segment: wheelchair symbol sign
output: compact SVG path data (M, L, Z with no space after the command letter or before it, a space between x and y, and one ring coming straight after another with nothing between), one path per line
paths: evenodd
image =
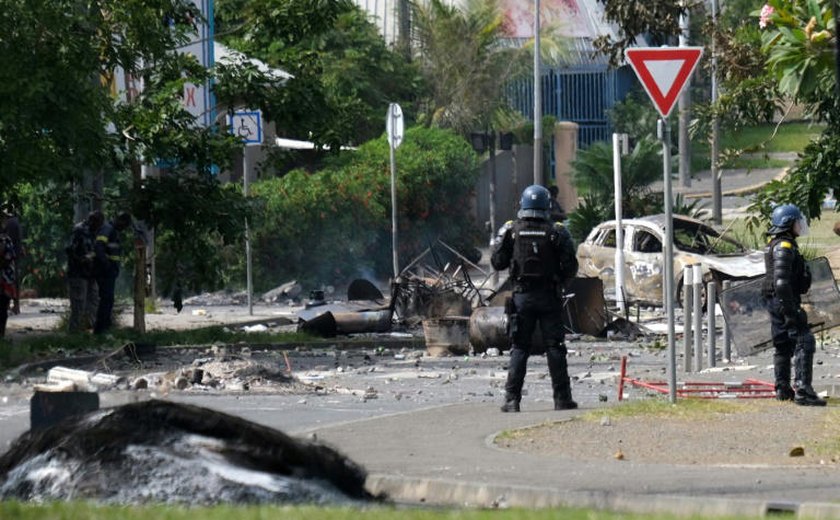
M232 116L228 115L229 132L240 139L245 145L255 145L262 144L263 139L261 113L260 111L237 111Z

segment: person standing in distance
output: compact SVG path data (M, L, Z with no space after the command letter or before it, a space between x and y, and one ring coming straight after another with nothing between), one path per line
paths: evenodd
M796 237L808 234L807 222L798 207L792 204L785 204L774 208L771 219L772 225L767 234L770 238L765 250L765 262L766 272L763 290L771 320L772 343L775 349L774 364L776 398L781 401L793 400L797 405L812 406L826 406L826 401L820 398L812 388L813 360L816 349L815 338L809 327L807 315L801 306L801 296L809 290L811 285L811 273L798 248ZM791 368L791 357L794 357L795 389L790 386Z
M115 284L120 270L121 253L120 234L131 225L131 216L126 212L121 212L115 220L102 225L96 233L96 239L94 248L95 254L95 276L99 294L99 302L94 330L94 334L101 334L107 331L111 326L114 302Z
M507 222L499 232L491 259L492 266L497 270L509 269L514 295L506 302L511 350L503 412L519 412L523 385L532 344L532 336L538 322L545 342L549 372L551 377L555 410L575 409L578 405L572 398L566 358L565 336L562 321L562 292L564 283L576 275L578 267L573 240L561 223L551 221L549 190L539 185L531 185L523 191L516 220Z
M97 210L89 214L86 220L78 223L74 226L69 244L66 250L68 258L67 278L70 303L70 315L68 323L69 333L81 332L95 324L98 302L98 296L97 287L94 275L94 238L104 222L104 215Z

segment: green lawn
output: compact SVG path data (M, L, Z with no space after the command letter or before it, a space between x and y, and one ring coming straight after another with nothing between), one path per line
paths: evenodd
M801 152L807 144L821 133L824 126L798 122L781 124L776 135L771 141L776 125L770 124L743 128L737 131L723 131L721 138L721 150L738 149L754 154L784 152ZM725 168L760 168L783 167L790 163L776 159L770 159L751 157L739 157L725 164ZM710 169L709 144L703 140L693 140L692 145L692 171Z
M840 239L833 232L834 223L840 219L840 215L834 213L830 210L824 210L821 219L812 221L809 225L810 231L808 236L797 239L806 256L822 256L828 251L840 247ZM745 219L737 219L733 221L725 221L724 226L733 237L748 247L755 249L762 249L766 243L765 229L749 229Z
M553 519L576 520L641 520L645 519L660 520L699 518L673 515L624 514L590 510L563 508L536 510L511 509L506 510L447 509L370 508L366 509L264 506L260 507L237 507L223 506L208 508L189 508L170 506L120 507L114 506L98 506L79 502L42 505L33 505L8 502L0 502L0 518L7 520L143 520L151 519L182 520L267 520L271 519L296 520L390 520L396 518L403 520L546 520ZM726 517L746 519L750 517Z

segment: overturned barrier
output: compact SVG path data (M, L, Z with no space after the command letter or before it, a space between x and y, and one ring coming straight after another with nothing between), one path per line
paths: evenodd
M774 383L753 379L747 379L742 382L677 382L676 395L681 398L719 399L743 399L776 398ZM618 400L623 401L625 384L664 395L668 395L670 391L668 381L646 381L627 376L627 357L622 355L618 387Z

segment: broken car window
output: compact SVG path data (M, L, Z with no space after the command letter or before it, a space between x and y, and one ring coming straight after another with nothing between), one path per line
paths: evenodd
M661 253L662 249L662 245L660 240L656 236L649 232L641 230L637 230L634 239L634 251L644 253Z

